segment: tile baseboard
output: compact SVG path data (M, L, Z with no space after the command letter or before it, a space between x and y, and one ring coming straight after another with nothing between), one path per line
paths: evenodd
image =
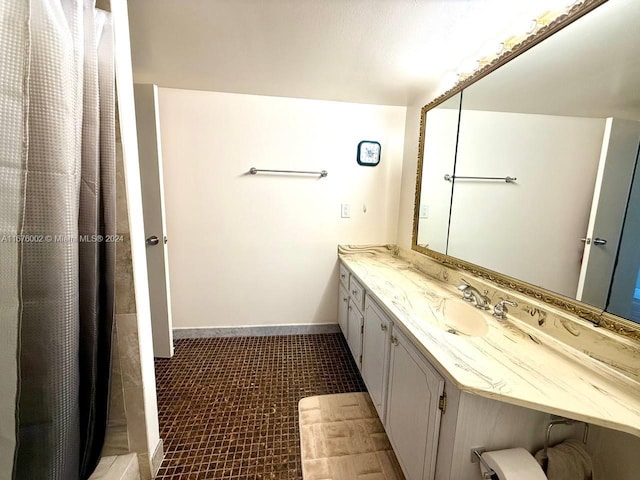
M265 336L297 335L306 334L316 334L339 333L340 329L337 323L330 324L308 324L286 325L251 326L235 327L207 327L185 328L173 328L174 339L208 338L223 337L242 337Z
M158 442L154 451L151 458L151 462L152 478L156 477L161 465L164 458L164 454L163 441L161 437Z

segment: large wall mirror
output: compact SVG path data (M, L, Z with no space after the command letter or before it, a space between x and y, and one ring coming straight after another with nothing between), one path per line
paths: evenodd
M575 20L505 63L473 82L473 78L423 109L421 144L414 223L413 248L447 263L453 264L573 311L590 320L623 330L630 325L617 317L640 323L640 169L638 163L640 132L640 3L636 0L608 0Z

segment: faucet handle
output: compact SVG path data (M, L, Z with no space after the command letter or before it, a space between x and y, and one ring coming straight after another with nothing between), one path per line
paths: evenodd
M457 287L459 291L464 291L468 288L474 289L479 293L480 293L485 296L487 296L489 292L487 289L485 289L481 291L473 286L472 284L465 279L461 277L460 276L460 280L462 283L461 285Z
M506 300L502 300L494 306L493 316L499 319L503 319L506 318L508 312L507 305L514 307L517 307L518 304L514 301Z

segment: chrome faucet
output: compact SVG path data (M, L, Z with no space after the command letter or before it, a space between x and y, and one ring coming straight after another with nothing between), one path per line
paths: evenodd
M477 289L468 283L464 278L460 280L464 283L456 288L462 292L462 298L464 301L471 302L475 301L475 307L484 310L488 310L490 307L490 300L487 296L488 291L487 293L486 289L483 294Z
M513 301L506 300L502 300L494 306L493 316L499 319L506 319L508 311L507 306L508 305L513 307L517 307L517 303Z

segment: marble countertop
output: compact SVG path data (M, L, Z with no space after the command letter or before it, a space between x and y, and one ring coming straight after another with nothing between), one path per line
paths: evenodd
M511 316L503 321L485 312L487 328L480 337L451 333L442 313L443 303L460 301L460 293L453 286L430 277L418 269L409 261L384 248L341 249L338 257L395 322L398 327L410 336L428 359L461 390L469 393L622 431L640 437L640 382ZM469 305L470 315L475 315L478 310Z

